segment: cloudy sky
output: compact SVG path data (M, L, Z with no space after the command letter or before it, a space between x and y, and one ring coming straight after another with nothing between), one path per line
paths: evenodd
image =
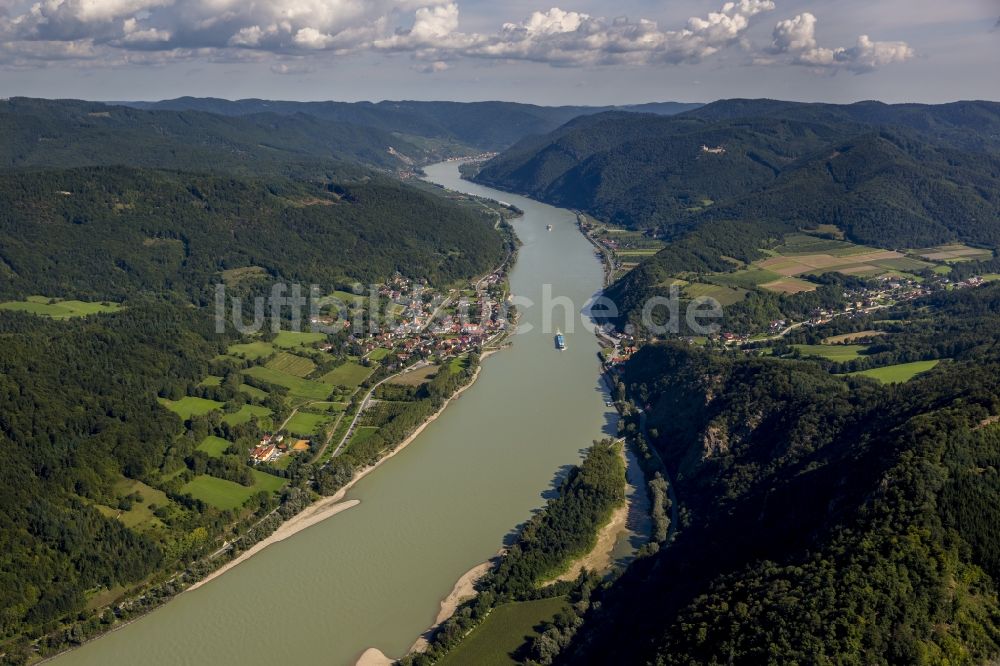
M529 0L0 0L0 94L111 100L162 99L180 95L312 99L501 99L549 104L599 104L673 100L704 101L728 97L765 97L846 102L861 99L936 102L971 98L1000 100L1000 0L596 0L547 0L557 6Z

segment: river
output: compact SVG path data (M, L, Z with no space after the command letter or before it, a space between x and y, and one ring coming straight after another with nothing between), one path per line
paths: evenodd
M460 180L456 162L428 166L428 180L456 190L510 202L526 213L512 223L523 245L510 276L512 291L540 305L522 309L522 322L535 330L515 336L511 347L486 359L479 380L404 450L356 485L346 496L360 504L272 546L197 590L184 593L154 612L121 629L55 659L59 666L240 664L246 666L284 664L352 664L366 648L375 647L398 658L434 620L441 600L463 573L494 555L512 531L538 508L565 467L575 463L592 440L613 432L616 414L604 404L606 398L598 377L597 340L584 327L578 310L602 285L602 266L569 211ZM542 330L544 284L551 285L552 295L569 298L575 305L569 324L558 309L553 323L565 332L567 350L556 351L552 332Z

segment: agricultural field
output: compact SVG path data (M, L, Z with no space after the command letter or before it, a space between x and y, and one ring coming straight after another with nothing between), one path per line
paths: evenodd
M813 291L819 286L814 283L795 277L787 277L759 285L761 288L773 292L791 294Z
M209 375L202 380L198 385L200 387L216 387L220 386L223 378L219 376Z
M341 402L337 402L329 401L331 402L322 401L320 402L314 402L310 404L310 409L314 409L319 411L323 411L337 413L345 411L349 403Z
M821 357L834 362L842 362L857 359L869 347L865 345L829 344L812 345L798 344L792 346L796 349L804 356L810 356Z
M759 267L779 274L784 277L793 277L806 274L818 275L829 272L838 272L851 275L877 274L893 269L879 262L903 259L903 255L897 252L852 246L859 249L858 253L846 254L818 253L808 254L782 255L768 258L759 262ZM824 241L828 243L841 243L838 241Z
M831 272L839 272L846 275L871 276L889 273L903 274L910 278L915 273L936 265L898 252L859 245L846 241L820 237L809 233L795 233L786 236L781 245L766 251L768 257L731 273L716 273L703 278L713 284L744 289L759 288L779 293L792 294L815 290L818 285L806 279ZM726 304L718 295L711 295Z
M693 299L702 298L713 298L723 305L731 305L739 302L743 300L748 292L746 289L698 282L691 282L683 286L682 290L686 297Z
M434 376L439 369L437 365L433 364L408 372L393 378L387 383L405 386L418 386L426 382Z
M272 343L260 341L250 343L236 344L232 345L227 349L227 353L232 356L243 358L250 360L258 360L272 355L276 350Z
M905 272L919 272L929 268L934 269L934 264L909 257L903 257L898 259L888 259L876 262L878 266L891 270Z
M310 359L287 352L280 352L266 363L265 367L302 378L306 377L315 370L316 366L314 362Z
M617 251L616 255L624 261L633 260L641 260L654 255L660 250L654 249L626 249Z
M255 416L262 421L270 417L272 413L270 409L262 406L245 404L238 411L226 414L222 417L222 421L230 425L240 425L248 422Z
M746 289L752 289L767 283L777 281L783 277L779 274L756 267L752 267L747 269L729 273L716 274L712 275L707 278L710 282L724 286Z
M178 415L183 420L187 420L194 416L200 416L223 407L223 403L212 400L197 397L187 396L179 400L173 401L162 398L158 399L161 404Z
M221 457L231 444L228 440L214 436L207 436L195 449L201 451L212 457Z
M328 397L333 390L334 386L327 383L323 380L317 381L308 380L262 366L255 366L244 371L244 373L265 382L288 388L292 397L297 397L309 400L322 400Z
M332 386L338 386L356 387L366 379L374 372L374 368L368 368L352 362L347 362L322 376L319 381Z
M992 251L986 249L974 248L960 243L956 243L927 248L912 250L912 253L929 260L937 261L941 261L949 263L974 260L978 261L990 259L993 255Z
M835 240L821 237L814 234L802 233L787 234L781 244L773 249L776 254L785 256L806 255L824 253L839 256L848 256L867 252L873 249L865 246L861 246L844 240Z
M100 303L94 302L85 302L77 300L60 300L42 296L31 296L22 301L12 301L0 303L0 310L19 311L59 319L65 319L101 313L107 313L119 311L122 307L118 304L107 302Z
M198 476L181 488L181 493L189 493L193 497L222 510L232 510L240 507L255 494L262 491L276 492L284 486L285 480L256 470L252 470L255 480L254 485L249 487L207 475Z
M506 603L495 608L482 623L470 632L460 644L437 662L438 666L458 666L468 664L480 666L513 666L521 663L512 655L528 640L538 635L534 628L551 619L567 605L564 596L528 601Z
M829 345L848 343L858 339L865 339L887 335L884 331L872 330L866 330L857 332L827 337L823 341L824 344Z
M287 349L291 349L310 346L326 339L326 334L319 332L308 332L280 331L276 336L273 343L276 347Z
M930 360L899 364L877 368L851 373L853 375L863 375L877 380L883 383L904 383L912 379L918 375L933 369L939 362L938 360Z
M319 434L325 426L333 420L330 415L299 411L289 420L285 427L289 432L298 435L310 435Z

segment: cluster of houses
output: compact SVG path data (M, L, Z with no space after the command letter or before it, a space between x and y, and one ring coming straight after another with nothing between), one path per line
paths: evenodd
M496 271L477 283L475 299L461 298L453 309L455 313L446 313L439 299L427 298L428 290L426 284L415 283L399 274L377 290L380 296L396 306L399 320L386 322L374 332L361 337L356 334L349 339L358 345L362 354L366 354L378 348L395 349L399 360L405 362L415 355L428 356L435 354L458 354L480 347L507 330L508 322L490 296L491 288L502 284L505 278L503 271Z
M825 324L837 317L857 317L876 309L916 299L942 289L956 289L977 287L987 283L978 275L959 282L953 282L946 277L940 277L933 281L918 282L909 278L890 276L881 276L876 278L878 285L872 288L847 292L843 294L848 301L841 311L818 308L811 313L810 319L801 324L808 326L817 326ZM754 341L750 336L726 332L717 337L727 343L744 343ZM791 325L783 319L770 321L769 330L770 335L778 335Z
M305 452L310 449L310 441L305 439L288 440L282 435L276 435L266 434L250 452L250 462L255 465L262 463L271 463L288 454Z

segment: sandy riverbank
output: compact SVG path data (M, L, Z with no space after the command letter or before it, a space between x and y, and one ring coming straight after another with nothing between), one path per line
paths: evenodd
M360 656L356 663L356 666L389 666L396 661L388 657L377 648L369 648Z
M583 556L572 562L567 571L557 577L544 581L541 585L547 585L559 581L574 581L584 569L596 572L602 572L611 568L615 561L615 549L621 536L632 527L648 531L647 527L638 524L630 526L630 514L634 515L632 522L642 522L634 519L640 517L635 515L648 511L644 484L645 480L637 461L623 443L621 451L622 458L626 465L627 476L625 492L626 501L614 510L609 521L599 530L596 543L593 549Z
M268 546L281 541L360 503L358 500L341 501L350 489L358 482L385 462L393 457L416 439L428 425L437 419L452 402L475 383L483 367L479 365L468 383L459 389L443 403L440 409L433 414L408 437L389 453L373 464L357 472L351 481L333 495L317 501L279 526L276 531L234 559L214 571L201 580L190 586L186 591L191 591L213 580L257 554ZM485 352L480 358L484 359L493 352Z
M602 572L610 568L613 562L613 551L620 535L626 530L629 511L629 505L626 501L614 511L609 522L599 531L595 547L585 555L572 563L567 571L553 579L545 581L542 585L547 585L559 581L574 581L584 569L596 572Z
M460 577L449 594L440 603L440 608L433 625L423 634L419 637L409 649L408 653L421 652L427 649L429 636L434 630L453 615L461 604L476 595L475 584L488 573L494 564L492 560L480 564L471 569ZM358 666L362 666L360 661Z
M330 517L359 504L359 500L338 501L343 497L342 492L319 501L313 504L280 525L276 531L234 559L217 569L201 580L190 586L187 591L194 590L227 572L261 551L268 546L281 541L301 531Z

